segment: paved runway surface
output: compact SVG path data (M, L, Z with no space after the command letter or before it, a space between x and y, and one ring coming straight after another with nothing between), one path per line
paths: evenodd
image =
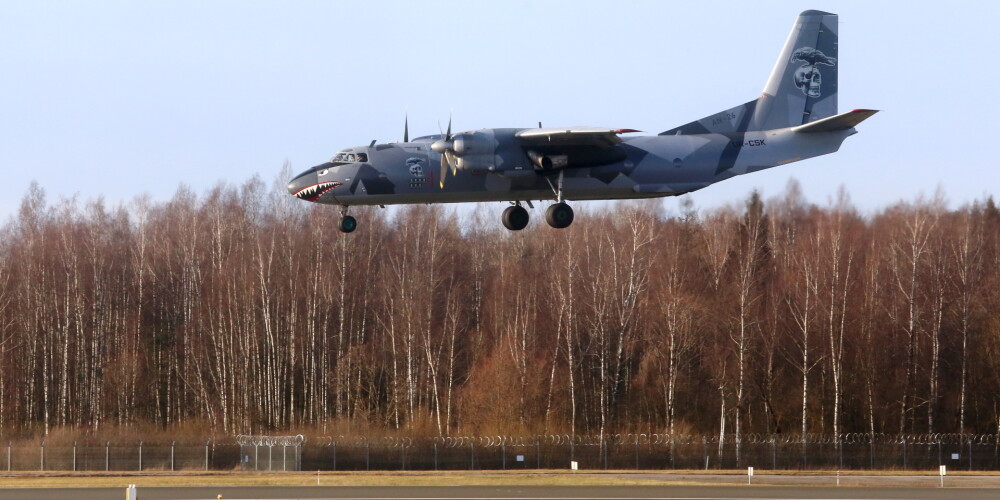
M139 500L174 499L216 499L219 494L224 500L245 499L383 499L390 500L485 499L500 500L527 499L531 498L556 500L583 499L603 500L646 499L901 499L938 499L955 500L1000 498L1000 489L988 488L828 487L785 486L670 486L391 486L369 487L360 486L338 487L317 486L225 487L143 487L139 489ZM119 499L124 497L124 488L53 488L19 489L0 489L0 499L75 500Z

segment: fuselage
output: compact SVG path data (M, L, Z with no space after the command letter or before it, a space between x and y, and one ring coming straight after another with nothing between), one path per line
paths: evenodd
M522 148L496 148L490 169L463 170L447 173L444 186L439 185L441 154L432 151L430 145L441 136L430 136L407 142L355 147L343 150L330 161L307 170L292 180L288 187L290 193L308 201L341 206L538 200L554 199L558 176L562 177L563 197L568 200L617 199L658 197L684 194L735 176L837 151L843 140L856 132L852 129L802 135L786 128L733 134L699 134L626 137L616 146L623 159L600 165L543 170L537 167ZM500 143L523 129L490 129Z

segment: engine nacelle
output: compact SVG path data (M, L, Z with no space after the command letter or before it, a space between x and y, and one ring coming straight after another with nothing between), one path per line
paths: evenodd
M568 155L543 155L533 151L528 151L528 155L531 160L534 167L538 170L551 170L563 168L568 165Z
M496 151L499 144L492 129L487 129L456 134L453 139L452 153L456 159L455 167L462 170L477 171L492 171L496 169Z

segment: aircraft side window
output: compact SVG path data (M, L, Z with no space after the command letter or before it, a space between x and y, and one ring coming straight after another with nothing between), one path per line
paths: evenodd
M353 154L348 154L347 156L347 160L348 162L352 162L356 161L355 155Z
M358 153L357 156L357 160L360 162L368 162L368 157L366 153Z

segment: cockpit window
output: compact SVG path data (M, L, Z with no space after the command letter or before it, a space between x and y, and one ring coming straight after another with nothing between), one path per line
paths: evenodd
M350 152L344 151L342 152L338 152L331 160L331 162L344 162L348 163L359 162L368 162L368 157L366 153L357 153L357 154Z

